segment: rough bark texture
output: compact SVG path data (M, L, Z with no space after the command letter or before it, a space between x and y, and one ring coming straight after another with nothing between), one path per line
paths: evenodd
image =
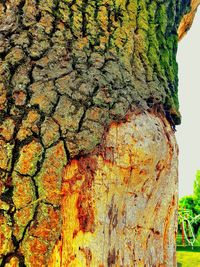
M170 126L180 123L177 95L177 64L175 59L178 39L177 30L181 18L189 9L190 1L114 0L2 0L0 4L0 174L0 266L48 266L51 257L52 266L132 266L135 260L136 266L160 266L174 266L174 242L176 199L176 146ZM99 243L104 245L104 249L99 249Z

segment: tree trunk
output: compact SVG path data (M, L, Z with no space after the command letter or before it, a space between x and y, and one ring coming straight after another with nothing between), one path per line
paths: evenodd
M176 55L178 37L177 32L181 17L189 10L190 1L108 0L5 0L0 3L0 168L1 175L0 186L0 266L12 267L17 266L57 266L176 266L175 245L177 202L177 147L174 135L174 125L180 123L180 115L178 110L177 89L178 85Z

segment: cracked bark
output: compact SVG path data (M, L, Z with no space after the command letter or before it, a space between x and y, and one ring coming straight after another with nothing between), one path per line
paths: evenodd
M47 0L6 0L0 2L0 200L0 266L12 267L17 266L144 266L175 266L175 245L177 194L177 148L174 136L174 126L180 123L177 94L177 72L176 53L178 37L177 30L183 15L190 10L190 1L110 0ZM182 21L179 31L179 37L186 29Z

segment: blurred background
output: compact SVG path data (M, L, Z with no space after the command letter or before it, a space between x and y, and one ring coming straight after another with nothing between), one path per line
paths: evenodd
M178 223L177 246L177 256L178 266L187 267L200 267L200 8L199 8L192 26L188 33L179 43L177 58L179 66L179 93L180 111L182 115L182 124L177 127L176 135L179 148L179 200Z
M176 134L179 147L179 196L189 195L193 193L193 184L197 170L200 170L200 10L199 8L191 28L187 34L179 43L177 58L179 66L179 95L180 109L182 117L182 123L179 127L178 125Z

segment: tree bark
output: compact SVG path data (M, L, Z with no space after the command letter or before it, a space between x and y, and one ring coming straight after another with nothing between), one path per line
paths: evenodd
M188 31L190 28L193 22L195 15L197 11L197 9L200 3L200 0L191 0L191 8L190 12L185 15L181 21L181 22L178 29L178 35L180 41Z
M0 2L0 170L1 174L0 187L0 266L12 267L17 266L158 266L176 266L175 245L177 202L177 147L174 135L175 125L181 123L178 108L177 88L178 84L176 56L178 37L177 31L181 18L189 9L190 1L108 0L5 0Z

